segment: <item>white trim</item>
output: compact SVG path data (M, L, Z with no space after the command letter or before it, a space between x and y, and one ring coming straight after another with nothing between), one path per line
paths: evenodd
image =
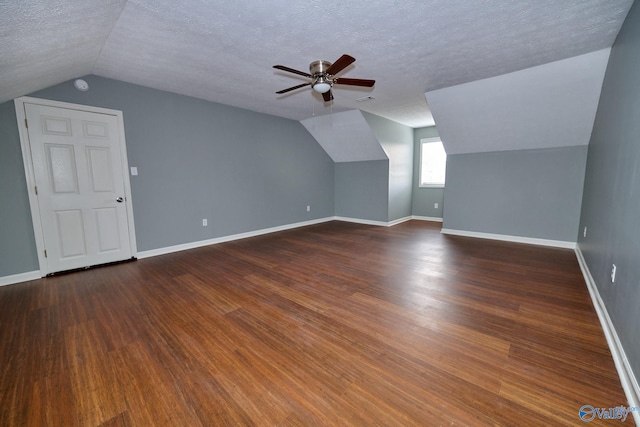
M434 222L438 222L442 223L443 222L443 218L439 217L434 217L422 216L412 215L411 218L413 220L429 221Z
M443 189L445 188L445 184L420 184L418 188L423 189Z
M191 249L217 244L237 240L243 239L286 230L322 223L334 220L334 217L327 217L318 219L301 222L257 230L247 232L224 236L216 238L193 242L161 248L138 252L138 259L146 258Z
M387 223L387 227L389 227L397 225L401 223L406 222L412 219L412 216L408 216L406 217L400 218L389 222Z
M118 121L119 132L118 136L121 150L121 160L123 168L123 177L126 202L127 219L128 221L131 255L136 258L137 250L132 203L132 195L129 174L129 170L124 129L123 115L122 111L110 109L30 97L22 97L14 99L15 107L25 173L28 190L28 194L33 226L39 266L39 276L44 278L49 271L44 253L45 247L38 198L33 190L36 184L31 155L30 141L28 135L28 131L25 125L26 116L25 109L25 104L32 104L115 116Z
M405 217L399 219L387 222L363 219L348 217L337 216L333 217L334 220L361 224L368 225L387 227L391 227L407 221L413 220L417 220L438 222L442 223L444 219L437 217L432 217L418 216L413 215Z
M367 225L380 226L387 227L389 223L388 222L371 220L355 218L338 216L336 216L332 219L339 221L355 223Z
M0 277L0 286L8 285L40 279L42 277L40 271L30 271L32 272L27 272L13 275L5 276Z
M334 220L346 222L356 223L366 225L386 227L391 227L404 222L411 220L413 218L410 216L404 217L399 219L387 222L348 217L336 216L335 215Z
M122 111L87 105L70 103L46 99L36 98L34 97L24 96L14 99L15 103L21 105L25 103L35 104L45 106L76 110L86 112L90 112L108 115L122 115Z
M433 137L422 138L420 139L420 143L426 143L441 142L441 137L437 136Z
M26 119L26 114L24 106L24 98L19 98L14 100L22 155L28 192L28 197L29 201L37 255L39 264L39 276L44 277L47 273L46 260L43 249L45 247L42 229L38 199L34 193L35 185L35 175L31 158L31 150L28 135L28 131L25 125Z
M634 374L612 321L608 313L606 306L600 296L599 291L578 244L575 249L575 252L589 292L593 304L599 319L616 367L619 377L630 407L636 407L640 406L640 388L637 378ZM632 412L636 424L640 426L640 411Z
M544 246L563 248L574 249L576 248L576 242L543 239L508 235L507 235L460 230L454 229L442 228L441 233L444 234L495 240Z

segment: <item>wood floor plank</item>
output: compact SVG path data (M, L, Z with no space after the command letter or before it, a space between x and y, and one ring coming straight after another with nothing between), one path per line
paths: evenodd
M473 426L582 425L577 410L585 404L608 408L627 404L610 354L573 251L568 250L442 235L438 223L411 221L388 228L333 222L3 287L0 291L0 424L6 426L280 426Z

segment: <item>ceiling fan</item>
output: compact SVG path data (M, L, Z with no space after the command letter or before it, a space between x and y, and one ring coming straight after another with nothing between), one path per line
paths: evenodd
M374 87L375 80L334 77L341 71L354 62L355 58L345 54L332 64L330 61L321 60L313 61L309 67L310 73L300 71L281 65L274 65L273 68L307 77L312 81L275 92L278 94L282 94L307 86L311 86L313 90L322 94L324 101L327 102L334 99L332 94L331 89L334 84L338 84L367 87Z

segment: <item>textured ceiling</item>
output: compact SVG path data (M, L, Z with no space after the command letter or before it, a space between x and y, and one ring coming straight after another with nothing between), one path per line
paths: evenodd
M0 0L0 103L60 82L91 73L106 77L297 120L357 108L416 128L433 124L424 94L429 91L515 71L611 46L633 0L327 0L320 2L263 1L151 0ZM271 65L280 64L304 71L316 58L333 61L346 52L358 60L342 74L347 77L376 79L374 90L341 86L334 89L335 101L326 105L308 88L278 96L275 91L304 82L299 76L274 70ZM354 100L369 94L376 99L361 103Z

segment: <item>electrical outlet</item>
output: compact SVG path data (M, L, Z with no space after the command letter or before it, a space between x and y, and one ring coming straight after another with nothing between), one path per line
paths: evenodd
M615 283L615 279L617 270L617 268L615 264L612 264L611 275L611 283Z
M434 207L436 210L439 206L439 205L436 201L436 203L434 203Z
M208 220L206 219L202 219L202 226L204 227L208 226Z
M307 205L306 210L308 212L310 212L310 205Z
M587 234L587 226L585 226L583 232L583 237L586 238Z

